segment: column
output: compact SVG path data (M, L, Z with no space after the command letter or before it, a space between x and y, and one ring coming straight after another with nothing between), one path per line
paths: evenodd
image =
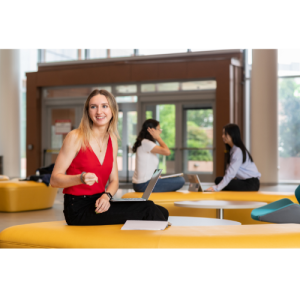
M12 177L20 177L20 120L21 118L20 109L20 55L19 50L0 50L0 155L3 156L3 174Z
M250 116L251 123L250 127L251 133L251 153L254 161L259 171L262 175L261 179L261 183L267 183L278 184L278 133L277 88L278 79L277 70L277 49L272 49L270 50L252 50L252 57L251 91L251 118Z

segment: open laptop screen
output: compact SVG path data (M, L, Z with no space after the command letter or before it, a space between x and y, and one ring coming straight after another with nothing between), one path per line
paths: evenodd
M151 179L142 197L143 198L148 200L152 191L154 188L158 179L159 179L159 177L162 171L162 169L156 169L153 174Z

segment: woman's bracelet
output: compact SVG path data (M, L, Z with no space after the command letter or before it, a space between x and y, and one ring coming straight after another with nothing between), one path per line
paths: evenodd
M80 179L83 184L87 184L84 182L83 175L86 174L86 172L82 172L80 176Z

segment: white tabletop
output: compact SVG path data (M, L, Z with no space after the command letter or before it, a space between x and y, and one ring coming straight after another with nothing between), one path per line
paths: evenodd
M210 226L229 225L241 225L241 223L235 221L220 219L211 218L193 217L185 217L169 216L168 220L172 225L173 226Z
M174 202L175 207L176 206L183 207L196 208L217 209L252 209L260 207L268 204L269 203L261 202L239 201L216 200L201 200L199 201L188 201Z

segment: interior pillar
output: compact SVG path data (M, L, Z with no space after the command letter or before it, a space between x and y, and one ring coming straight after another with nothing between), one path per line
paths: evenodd
M12 177L20 177L20 126L21 122L20 103L20 91L21 87L20 78L20 55L19 50L0 50L0 129L0 156L3 156L3 174Z
M251 141L251 154L256 165L259 171L262 175L261 179L261 183L267 183L278 184L278 134L277 87L278 83L277 66L277 49L272 49L270 50L252 50L252 57L251 91L251 115L250 119Z

